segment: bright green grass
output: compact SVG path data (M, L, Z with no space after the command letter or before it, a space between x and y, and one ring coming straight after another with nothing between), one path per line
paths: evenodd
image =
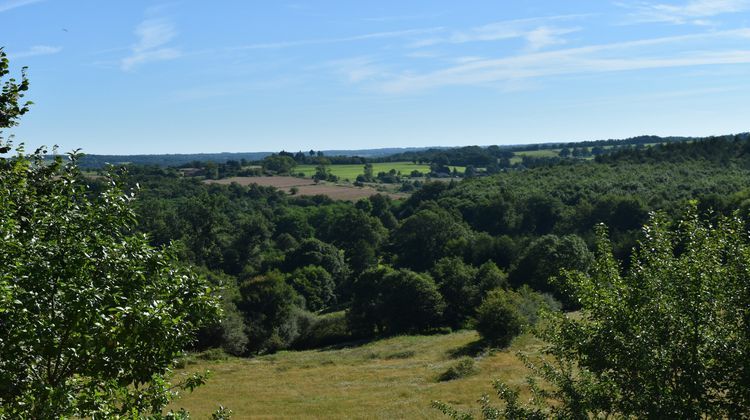
M478 372L474 375L450 381L438 381L439 376L467 354L463 352L479 340L475 331L460 331L452 334L427 336L401 336L350 347L303 351L286 351L250 359L232 358L222 361L201 361L186 368L187 372L209 369L214 373L206 384L176 402L173 408L184 407L197 418L207 418L220 404L233 410L236 419L257 418L385 419L405 418L412 419L444 419L430 404L434 399L447 402L461 409L468 409L477 414L478 400L483 394L494 394L491 384L493 379L500 379L512 386L523 388L526 369L514 353L520 351L532 357L538 356L542 343L527 334L516 338L509 349L476 355L475 362ZM521 398L528 398L528 391L523 391Z
M412 171L416 170L425 174L430 173L430 166L427 164L415 164L411 162L390 162L386 163L373 163L373 173L376 177L379 172L387 172L393 169L400 171L403 176L409 176ZM329 169L333 175L337 176L342 180L349 179L347 180L354 181L358 175L364 174L364 164L343 164L339 165L329 165ZM293 170L294 173L303 173L307 177L311 177L315 174L317 165L298 165ZM455 167L458 172L464 172L464 167Z

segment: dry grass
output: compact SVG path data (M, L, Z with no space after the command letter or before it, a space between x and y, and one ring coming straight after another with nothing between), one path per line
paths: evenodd
M325 195L335 200L341 200L354 201L377 194L384 194L389 196L394 199L402 199L409 195L401 193L383 192L371 187L356 187L352 185L343 185L325 182L315 183L312 179L284 176L262 176L260 177L232 177L219 180L207 180L203 182L227 185L233 183L245 186L255 184L262 186L272 186L289 192L293 186L297 189L297 195L304 196Z
M310 179L286 176L260 176L258 177L231 177L218 180L206 180L205 183L213 183L227 185L234 183L245 186L253 184L256 184L260 186L272 186L280 189L310 185L315 185L314 181Z
M211 370L214 374L207 384L177 402L176 407L185 407L197 418L206 418L220 404L233 410L235 419L260 418L298 418L353 419L436 418L441 414L430 406L431 400L442 400L459 408L476 410L476 401L482 394L492 393L491 380L500 379L510 384L522 385L526 370L514 354L519 350L536 353L541 343L528 336L518 337L509 349L475 357L478 374L450 381L438 382L439 375L461 358L479 337L472 330L445 335L397 337L348 348L281 353L249 359L234 359L216 362L203 362L190 366L187 370Z

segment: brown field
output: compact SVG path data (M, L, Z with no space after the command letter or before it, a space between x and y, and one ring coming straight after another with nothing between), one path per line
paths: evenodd
M234 177L218 180L207 180L203 182L214 183L226 185L236 183L244 186L254 184L262 186L272 186L288 192L295 186L298 190L297 195L304 196L321 195L325 195L335 200L355 201L359 199L368 197L379 193L387 195L394 199L399 199L407 197L407 194L399 193L381 192L374 188L370 187L357 187L350 185L345 185L329 183L322 183L316 184L312 179L281 176L264 176L262 177Z
M283 176L262 176L260 177L233 177L217 180L206 180L205 183L213 183L227 185L234 183L245 186L253 184L256 184L260 186L272 186L281 189L286 189L295 186L315 185L312 179Z
M514 353L520 351L535 358L542 344L528 335L518 336L509 349L474 356L478 372L474 375L446 382L437 381L438 376L459 360L461 353L479 338L474 331L462 331L453 334L430 336L402 336L347 348L303 351L286 351L250 359L232 358L222 361L198 361L187 368L187 372L208 369L214 373L206 384L176 402L173 407L184 407L197 418L207 418L220 404L234 411L233 419L283 419L436 419L447 418L430 406L432 400L438 400L452 404L457 408L479 414L477 400L484 394L490 394L493 402L499 403L491 384L497 378L523 390L526 369ZM522 392L521 399L529 397L528 392Z

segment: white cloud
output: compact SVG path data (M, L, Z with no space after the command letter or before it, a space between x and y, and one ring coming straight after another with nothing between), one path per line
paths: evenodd
M673 47L678 44L692 45L699 41L714 38L723 38L742 41L750 38L750 29L738 30L649 39L565 49L547 52L537 52L502 58L476 60L421 74L409 72L380 84L381 90L390 93L397 93L460 85L482 85L500 82L505 83L516 80L531 79L557 75L594 73L677 67L684 67L727 64L750 64L750 49L729 49L718 51L672 48L671 52L653 51L649 48L667 45Z
M62 49L62 47L56 47L44 45L38 45L32 47L28 50L8 55L12 58L24 58L43 55L47 55L59 53Z
M675 24L684 24L707 25L712 23L708 18L724 14L735 13L750 10L750 0L692 0L680 5L648 2L639 3L635 5L624 3L616 3L622 7L635 9L631 16L635 23L660 22L665 22Z
M579 31L581 28L552 28L543 26L528 32L525 35L528 45L528 49L535 51L543 49L549 46L564 44L567 42L561 37L564 35Z
M180 50L172 47L166 47L166 45L175 38L177 33L172 23L163 19L147 19L140 23L136 28L134 32L138 39L137 43L131 47L131 54L121 60L120 65L122 70L127 71L131 70L138 66L148 62L169 60L178 58L183 55Z
M375 39L398 38L427 34L443 30L443 28L438 27L436 28L412 29L396 31L378 32L352 36L348 37L330 38L322 38L302 40L274 42L268 43L258 43L230 48L234 50L277 49L314 45L341 43L360 41Z
M525 39L529 50L538 50L553 45L565 44L564 35L579 31L579 27L565 28L552 26L552 22L573 20L587 17L590 15L562 15L556 16L529 18L495 22L463 30L454 31L442 37L432 37L418 40L410 44L409 47L416 48L426 47L444 43L455 44L474 42L485 42L515 39Z
M8 0L0 2L0 13L20 7L32 4L37 3L44 0Z

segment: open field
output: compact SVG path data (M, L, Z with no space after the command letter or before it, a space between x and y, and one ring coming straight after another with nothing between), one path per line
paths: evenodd
M407 418L442 419L438 411L430 407L431 400L439 400L450 403L458 408L475 410L479 405L475 402L484 394L494 394L491 384L492 379L500 379L512 385L522 386L526 370L514 354L519 351L537 354L541 344L528 335L519 336L508 350L474 356L479 372L475 375L441 383L436 378L450 366L454 365L479 337L473 330L444 335L395 337L358 346L335 349L285 352L249 359L232 358L224 361L203 361L187 367L186 371L210 369L214 374L206 385L183 397L175 406L187 408L197 418L205 418L220 404L232 409L236 419L259 418L379 418L384 419Z
M373 172L375 176L380 172L387 172L393 169L407 177L412 171L416 170L426 174L430 172L430 164L415 164L411 162L389 162L387 163L373 163ZM364 164L344 164L342 165L329 165L328 167L331 173L343 180L347 179L353 182L358 175L364 174ZM317 165L299 165L294 168L293 172L298 173L303 173L307 177L311 177L315 174ZM455 167L458 172L463 172L465 168L461 167Z
M323 182L316 184L312 179L284 176L265 176L261 177L234 177L217 180L206 180L205 183L214 183L227 185L233 183L244 185L256 184L262 186L272 186L290 192L292 187L298 188L297 195L304 196L321 195L325 195L335 200L355 201L364 198L377 194L384 194L389 196L394 199L401 199L407 197L407 194L380 191L375 188L367 186L363 187L357 187L350 185L345 185Z
M213 183L227 185L234 183L245 186L253 184L256 184L260 186L272 186L281 189L287 189L293 187L312 185L316 184L310 179L285 176L261 176L259 177L233 177L216 180L206 180L205 183Z

